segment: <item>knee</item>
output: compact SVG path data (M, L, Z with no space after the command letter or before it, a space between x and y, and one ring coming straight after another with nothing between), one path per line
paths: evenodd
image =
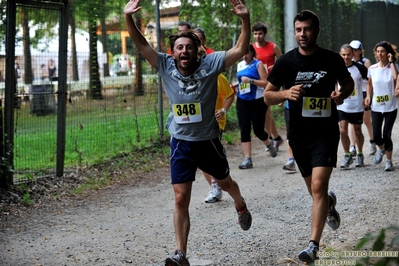
M188 209L190 200L190 195L186 193L175 193L175 204L177 208L182 209Z
M263 128L261 129L260 129L256 131L254 131L254 133L258 139L263 140L261 141L266 140L267 140L269 136L269 135Z
M393 150L393 143L391 139L389 138L387 139L385 139L384 149L387 151L388 151L388 152Z
M341 136L345 137L348 136L348 130L347 129L342 127L341 129L340 127L340 132Z
M312 182L312 188L311 186L312 194L313 198L321 198L325 195L328 195L325 193L328 193L328 184L322 181L314 181L316 182Z
M386 134L385 131L382 135L382 138L386 141L392 141L391 138L391 134L387 132Z

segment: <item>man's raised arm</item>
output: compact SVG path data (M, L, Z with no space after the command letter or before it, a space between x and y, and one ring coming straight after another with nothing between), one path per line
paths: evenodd
M233 13L242 19L242 24L241 33L237 42L235 46L230 49L226 52L225 69L228 69L244 56L247 52L249 48L250 40L251 36L250 19L249 11L248 10L241 0L229 0L233 8L231 10Z
M152 67L156 68L157 64L157 59L158 55L156 51L149 44L146 39L137 27L132 17L132 15L139 11L141 8L140 4L140 0L130 0L126 5L124 9L125 18L126 22L127 29L132 40L136 48L141 54L149 63Z

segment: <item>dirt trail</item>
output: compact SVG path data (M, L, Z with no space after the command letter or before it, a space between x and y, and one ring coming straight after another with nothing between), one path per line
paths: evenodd
M113 186L98 191L81 201L72 200L57 202L30 211L25 221L10 217L9 221L0 227L0 265L159 265L163 265L164 258L176 248L172 220L174 198L168 169L154 176L149 176L150 181L132 186ZM281 169L287 158L286 147L282 146L277 158L270 158L258 140L253 139L253 157L254 169L239 171L238 166L243 157L239 145L227 147L232 176L239 184L253 217L253 225L249 231L242 231L237 223L237 218L231 198L225 194L222 201L212 204L203 203L209 188L199 172L193 188L190 211L191 225L188 248L188 255L192 265L279 265L283 258L291 258L299 263L297 255L307 244L310 231L310 212L312 202L299 173L288 174ZM364 147L366 167L347 170L334 169L330 187L338 197L337 209L341 215L341 226L336 232L325 226L321 244L330 249L341 251L352 251L357 242L367 233L377 231L392 224L399 226L399 126L396 122L393 139L395 146L393 159L396 170L392 172L383 172L384 162L380 165L373 165L372 156L368 156L368 145ZM340 146L339 165L343 156Z

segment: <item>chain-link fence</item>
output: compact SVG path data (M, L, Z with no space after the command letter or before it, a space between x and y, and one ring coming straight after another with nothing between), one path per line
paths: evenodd
M89 165L148 146L160 138L160 106L169 107L165 99L164 105L159 105L158 78L154 71L139 57L135 57L131 42L124 31L122 22L117 23L111 20L119 17L110 17L105 23L112 31L105 39L106 45L98 39L95 44L98 80L93 79L91 56L93 36L90 36L89 17L83 8L70 7L76 12L69 19L69 25L66 66L66 90L67 96L65 118L65 126L60 129L65 130L64 163L65 168ZM15 86L13 147L14 182L28 179L48 173L53 173L56 167L57 147L60 130L59 72L61 62L59 50L60 34L59 15L60 11L57 7L26 4L22 2L16 5L15 58L14 67L16 81ZM0 69L1 73L6 73L6 55L2 46ZM5 83L1 82L1 99L5 98ZM99 26L95 34L101 37L102 32ZM70 23L74 19L78 22ZM135 75L139 70L139 77Z

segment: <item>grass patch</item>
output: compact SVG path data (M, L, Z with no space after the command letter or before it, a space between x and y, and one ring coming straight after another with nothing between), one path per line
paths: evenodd
M64 166L67 168L88 166L108 160L123 153L127 153L150 146L160 138L159 125L159 112L157 108L156 92L142 96L126 95L118 94L100 101L96 100L91 101L84 98L67 105L66 126L66 141ZM29 106L23 106L15 115L14 167L18 179L27 179L28 175L38 176L47 170L55 168L57 143L57 116L53 114L44 116L37 116L29 113ZM169 113L168 105L164 104L165 108L163 122ZM168 136L168 131L163 132Z
M284 105L280 107L281 106L276 105L272 105L271 107L272 109L272 113L274 120L275 120L277 129L284 127L285 127L284 110Z
M85 167L67 170L64 176L60 177L56 177L53 175L44 175L40 177L27 179L27 181L10 186L6 191L0 190L0 201L4 197L11 202L21 203L26 206L50 200L61 200L66 197L72 196L74 197L85 196L92 191L98 190L102 188L114 185L134 185L143 181L148 182L156 181L159 175L155 174L148 174L154 171L158 171L169 174L169 157L170 151L169 138L165 138L149 147L137 149L128 153L124 153L88 167Z
M110 184L111 183L112 183L110 178L106 177L94 178L96 177L92 177L86 179L84 184L82 184L75 189L71 190L70 194L71 193L73 195L81 194L83 192L88 191L97 190Z

